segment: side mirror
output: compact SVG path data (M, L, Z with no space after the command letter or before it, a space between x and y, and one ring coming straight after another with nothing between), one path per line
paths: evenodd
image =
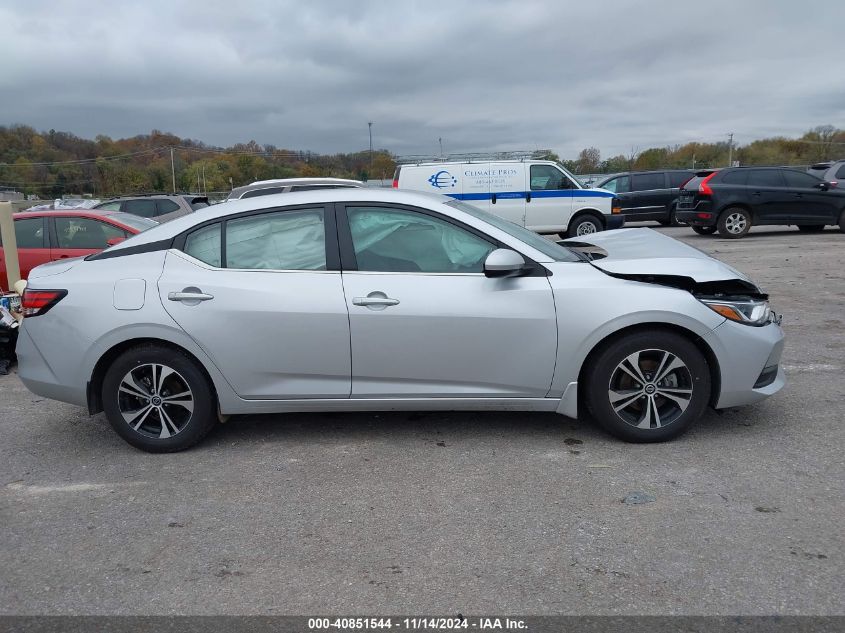
M110 247L125 241L126 237L114 237L116 238L111 238L107 240L107 245Z
M520 254L512 250L503 248L499 248L491 252L484 261L484 275L491 278L511 277L523 274L525 265L525 260Z

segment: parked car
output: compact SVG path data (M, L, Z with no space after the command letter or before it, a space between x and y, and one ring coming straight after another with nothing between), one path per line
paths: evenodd
M360 188L365 186L362 181L336 178L290 178L288 179L277 179L256 181L248 185L234 188L227 197L227 201L281 193L285 193L316 190L342 188Z
M98 252L131 236L158 225L155 221L119 212L81 210L25 211L13 215L21 278L25 279L33 268L44 263L60 259L83 256ZM9 288L2 248L0 241L0 288Z
M741 167L697 172L681 189L678 199L676 215L677 219L687 223L699 234L712 234L718 230L721 236L728 238L742 238L754 225L796 225L803 232L821 231L828 225L838 225L845 233L845 189L832 188L828 183L805 172L786 168Z
M681 186L695 175L693 170L660 170L662 171L630 172L613 175L599 181L595 186L615 193L620 202L626 222L654 220L665 226L678 226L675 214L677 197Z
M808 168L807 172L812 175L827 182L832 186L837 186L843 183L841 187L845 187L845 160L839 160L837 161L828 161L815 164Z
M785 382L779 362L784 336L762 290L734 269L679 241L646 228L597 233L559 244L461 201L402 191L350 188L268 196L227 203L155 228L90 258L44 264L32 271L22 302L25 316L18 344L19 376L30 390L43 396L87 407L91 414L104 410L114 430L133 446L152 452L177 451L195 444L217 424L219 416L264 412L395 410L461 410L550 411L573 417L587 412L611 433L630 441L664 441L685 431L709 405L718 408L754 403L778 391Z
M602 189L590 189L583 187L577 178L556 162L543 160L493 160L481 161L425 162L397 166L394 176L394 188L441 194L460 200L542 234L559 234L562 238L586 235L608 229L620 228L625 222L614 194Z
M154 219L160 224L191 213L198 209L209 206L209 199L205 196L182 194L173 195L163 194L153 194L149 195L121 197L98 204L93 208L114 211L120 211L141 217Z

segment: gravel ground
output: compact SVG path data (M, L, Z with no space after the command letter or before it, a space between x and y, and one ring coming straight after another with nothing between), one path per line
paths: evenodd
M101 414L90 419L81 409L32 396L14 374L0 377L0 614L383 614L387 613L656 614L843 614L843 571L843 459L845 408L840 390L845 362L845 236L831 229L816 235L778 229L757 229L740 241L697 236L687 228L661 229L743 270L770 292L775 310L785 313L787 388L761 405L709 414L680 440L660 445L626 445L588 425L550 414L496 413L299 414L235 418L193 450L176 455L149 455L130 448L111 431ZM655 500L640 504L621 503L635 491Z

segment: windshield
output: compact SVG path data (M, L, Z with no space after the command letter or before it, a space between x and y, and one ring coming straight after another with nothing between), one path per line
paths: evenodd
M158 226L158 222L154 220L127 213L119 212L108 214L116 220L140 232Z
M583 261L582 257L569 249L547 239L536 233L502 218L479 209L462 201L450 200L446 204L462 211L491 225L514 237L547 256L555 261L570 262Z

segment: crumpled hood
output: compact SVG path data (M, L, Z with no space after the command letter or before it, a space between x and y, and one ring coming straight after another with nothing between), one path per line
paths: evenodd
M591 256L593 266L615 276L631 277L654 276L685 277L696 283L735 280L740 280L756 287L747 276L728 265L713 258L699 250L680 241L648 228L632 228L609 231L563 240L562 244Z

